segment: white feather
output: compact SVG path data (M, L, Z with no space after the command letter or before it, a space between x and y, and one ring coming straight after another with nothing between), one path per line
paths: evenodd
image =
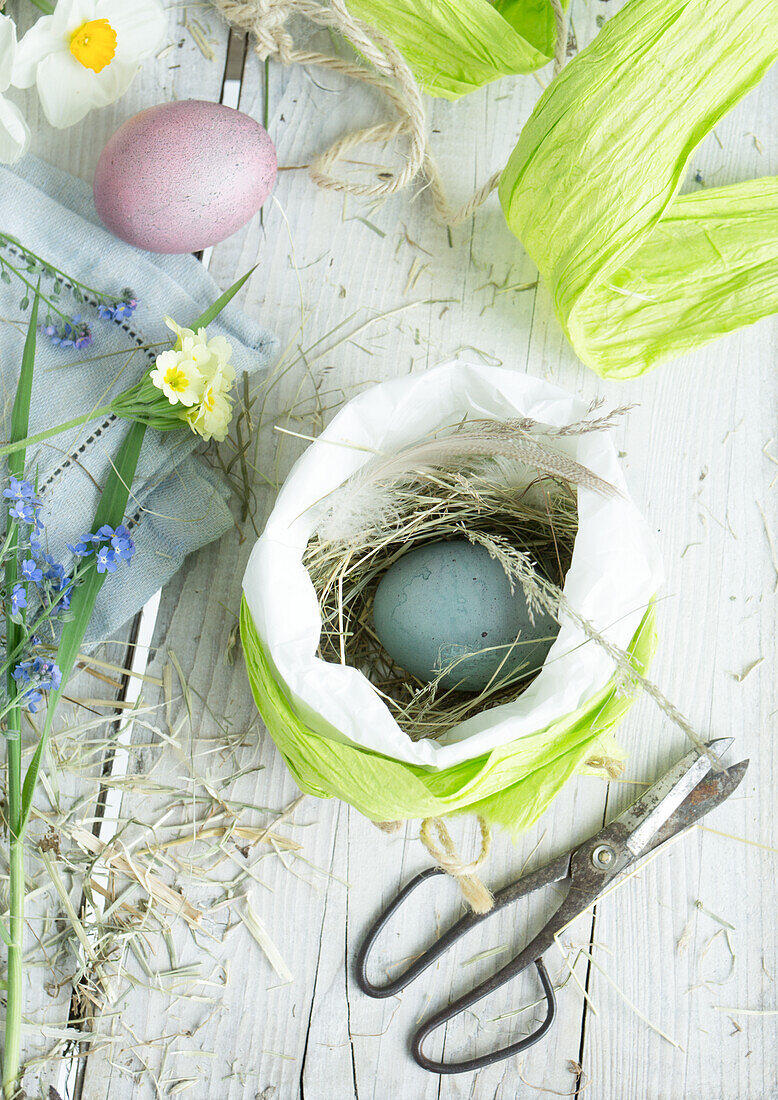
M397 486L436 470L460 471L470 473L483 472L487 462L492 480L504 484L526 484L539 474L556 478L606 494L613 494L616 490L586 467L530 433L525 421L481 421L472 423L445 436L426 439L405 449L375 458L331 494L328 508L319 520L315 532L322 542L346 546L370 532L392 527L399 519L394 502Z

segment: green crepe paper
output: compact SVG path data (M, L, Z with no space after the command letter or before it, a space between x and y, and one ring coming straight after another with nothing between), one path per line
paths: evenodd
M778 310L778 176L675 196L694 149L728 111L759 82L778 55L778 6L774 0L632 0L546 90L525 128L501 178L500 197L508 224L533 258L551 292L560 322L578 356L602 376L629 377Z
M257 706L267 727L300 789L318 797L337 797L347 801L374 822L466 813L481 813L490 823L499 824L517 832L530 826L547 807L567 780L582 768L603 735L621 719L632 704L632 697L618 692L613 680L583 707L541 731L442 771L407 764L313 732L297 717L273 673L244 598L241 609L241 635L248 674ZM651 605L632 641L630 651L633 666L642 673L646 669L656 650L655 613Z
M553 58L556 39L555 20L550 0L486 0L346 0L350 13L380 31L393 42L403 55L423 89L431 95L453 100L503 76L531 72L546 65Z

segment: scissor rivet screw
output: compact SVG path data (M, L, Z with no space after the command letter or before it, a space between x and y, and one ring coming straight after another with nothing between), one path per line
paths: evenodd
M612 865L615 855L614 849L607 845L599 845L592 853L591 859L595 867L605 869Z

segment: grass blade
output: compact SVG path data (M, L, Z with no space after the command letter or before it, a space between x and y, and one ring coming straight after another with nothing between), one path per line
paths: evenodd
M6 718L8 854L9 866L9 934L7 940L7 969L5 1035L2 1070L3 1090L6 1096L16 1095L20 1068L21 1028L23 1005L23 942L25 885L22 796L21 706L18 700L18 685L13 676L13 662L8 660L10 654L17 654L23 637L23 626L13 621L9 606L6 617L6 687L9 698L15 701ZM39 298L36 290L26 337L11 419L11 440L24 440L29 430L29 413L33 379ZM9 543L5 569L6 598L8 598L18 580L18 521L9 519ZM8 459L9 475L23 478L27 449L22 448Z
M75 663L100 590L106 575L98 573L93 558L83 581L75 590L71 604L71 618L64 624L56 658L62 674L61 687L50 694L44 727L37 747L24 779L22 799L22 828L29 817L36 781L58 703L66 687L66 683ZM103 491L96 511L93 530L105 524L116 526L122 522L146 429L145 425L133 423L119 450Z
M24 779L21 813L21 829L25 826L30 814L35 787L44 752L50 735L55 712L75 663L100 590L107 574L98 574L93 558L83 581L75 590L71 604L71 617L63 627L56 659L62 674L61 687L50 694L43 731ZM134 421L120 448L100 498L92 529L97 530L106 523L115 528L123 520L146 429L144 424ZM242 287L256 268L252 268L223 293L190 327L194 329L208 326ZM29 410L29 389L26 401ZM34 313L37 317L37 299ZM34 354L34 334L32 344Z
M241 277L230 287L189 326L194 330L209 325L237 293L253 273L257 265L255 265Z
M11 416L11 441L24 440L29 430L29 417L35 356L39 300L37 293L33 302L22 358L19 381L17 387ZM7 594L11 592L18 579L18 527L13 520L13 528L5 568L5 585ZM22 627L11 619L10 614L6 617L6 654L17 652L22 636ZM11 476L23 478L27 450L21 449L8 457L8 469ZM21 717L18 708L14 707L7 716L10 737L18 739ZM13 678L10 664L7 670L7 690L11 699L16 696L16 682Z
M33 302L23 353L20 376L13 407L11 426L11 440L15 442L26 438L29 430L29 419L36 341L39 300L37 292ZM8 460L9 471L14 477L23 477L25 461L25 450L15 452Z
M275 944L271 938L264 924L247 900L245 912L240 914L241 919L251 935L259 945L274 971L282 981L289 982L293 980L293 976Z

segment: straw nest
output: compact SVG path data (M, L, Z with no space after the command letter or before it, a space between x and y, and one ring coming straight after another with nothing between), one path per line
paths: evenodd
M440 682L450 665L430 684L423 683L394 663L380 644L373 630L372 606L375 589L386 571L408 551L432 542L464 538L481 545L502 564L513 586L521 584L531 611L542 609L558 618L578 527L577 488L582 485L607 493L615 490L557 448L528 421L484 421L461 424L396 454L376 457L329 498L327 509L307 547L304 561L318 596L322 619L319 654L324 660L355 666L373 683L410 739L436 738L473 715L518 697L539 674L539 666L496 673L488 687L476 694L443 687Z

